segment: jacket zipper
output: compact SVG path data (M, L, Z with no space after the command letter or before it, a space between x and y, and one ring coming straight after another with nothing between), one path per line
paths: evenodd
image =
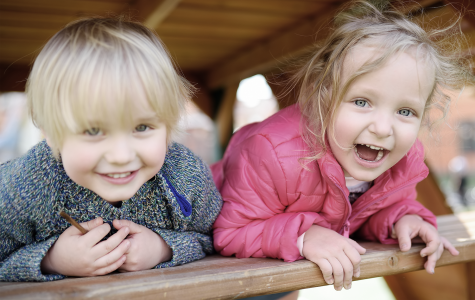
M354 215L353 215L350 220L349 216L351 216L351 212L352 208L348 198L346 198L344 193L343 190L340 185L335 182L335 184L342 193L344 197L347 201L347 213L344 219L345 220L346 220L338 232L343 235L347 237L349 236L349 228L351 223L349 222L354 219L362 212L367 208L372 205L388 197L406 187L418 181L419 177L421 177L420 175L415 177L411 180L407 182L407 183L377 199L371 202L365 206L361 209Z

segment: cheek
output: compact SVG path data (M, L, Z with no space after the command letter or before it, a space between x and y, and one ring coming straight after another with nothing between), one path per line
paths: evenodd
M145 146L144 144L142 158L147 167L157 172L159 171L162 166L164 162L167 148L166 141L162 141L159 139L147 142Z
M92 152L90 147L82 147L78 145L67 145L61 149L61 157L64 168L67 174L71 179L77 183L81 184L85 180L84 175L94 171L96 163L93 150Z

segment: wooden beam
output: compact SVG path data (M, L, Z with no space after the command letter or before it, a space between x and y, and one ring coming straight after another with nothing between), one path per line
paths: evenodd
M295 25L276 33L267 39L250 45L240 50L220 63L208 73L207 83L210 88L214 88L226 85L228 82L239 81L243 79L259 73L268 73L286 64L291 57L297 57L309 51L317 40L324 39L330 32L328 25L335 14L339 11L341 2L336 2L338 5L331 3L325 8L321 9L318 13ZM405 7L409 11L430 5L440 0L421 0L413 5Z
M279 32L267 40L262 41L239 51L232 57L226 60L210 71L207 79L207 83L210 88L214 88L225 85L229 82L238 81L259 73L266 73L283 64L286 58L303 53L311 47L315 41L315 34L318 30L318 38L324 38L329 32L329 28L323 25L328 24L333 16L338 10L338 6L329 5L327 9L323 9L325 16L319 15L311 17L282 32Z
M315 264L307 260L302 260L290 263L275 259L222 257L217 254L192 263L170 268L127 273L121 273L104 276L66 279L52 282L26 282L22 283L0 282L0 295L6 299L40 298L45 299L145 299L234 299L289 291L326 285L320 270ZM360 244L368 250L362 257L361 266L361 275L358 280L392 274L405 273L423 269L426 258L422 258L419 253L426 245L416 244L407 252L400 252L397 245L384 245L377 243L364 242ZM445 250L437 263L436 274L441 270L441 266L475 261L475 212L467 212L457 216L453 215L438 217L439 232L450 240L461 254L453 257ZM452 297L444 299L458 299ZM449 287L447 293L451 292Z
M180 2L182 0L163 0L149 15L144 21L144 25L152 29L156 29L160 24L176 7Z
M219 141L220 145L223 150L225 149L231 137L233 130L233 116L234 106L236 99L237 90L239 86L239 80L238 82L234 82L227 85L224 92L224 96L219 107L218 112L216 118L216 125L217 123Z

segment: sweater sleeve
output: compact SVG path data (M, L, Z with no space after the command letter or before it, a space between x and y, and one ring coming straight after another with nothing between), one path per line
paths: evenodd
M398 201L372 215L362 226L359 230L358 235L366 239L374 241L378 241L384 244L397 244L397 239L390 238L393 226L397 221L405 215L412 214L418 215L425 221L431 224L437 228L436 218L433 213L426 208L420 203L415 200L416 196L415 184L407 188L411 190L408 196L404 199Z
M32 213L38 208L38 204L36 200L44 198L43 194L46 188L33 187L29 184L46 180L42 173L37 174L33 168L29 168L30 164L38 159L42 162L38 149L45 145L39 145L34 148L25 156L0 165L0 281L49 281L65 278L61 275L48 275L42 274L40 267L41 262L46 253L59 236L51 236L43 240L37 240L35 222L31 217Z
M173 199L170 205L173 229L153 228L151 229L160 235L170 247L173 252L172 260L158 264L156 268L170 267L187 263L203 258L207 254L213 253L212 230L212 226L222 206L222 199L214 183L209 167L200 159L183 146L175 144L172 150L175 153L182 153L177 157L181 157L180 161L170 159L165 168L163 174L166 178L168 187L167 192L171 192L175 195L168 198Z
M290 203L294 202L296 198L302 196L287 192L287 181L297 182L298 178L286 178L295 174L287 171L300 166L293 164L286 168L282 166L290 162L277 154L275 148L269 140L263 135L254 135L235 147L225 158L222 164L224 177L221 190L224 203L222 211L214 225L214 245L217 251L226 256L235 255L240 258L247 257L267 257L284 259L286 261L293 261L304 258L300 255L297 245L297 238L309 229L312 224L329 227L328 223L317 213L308 211L292 212L286 211ZM294 155L293 159L298 160Z

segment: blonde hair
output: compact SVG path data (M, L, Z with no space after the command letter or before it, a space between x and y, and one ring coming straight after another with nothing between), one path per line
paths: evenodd
M433 89L426 103L426 111L431 107L435 107L441 110L445 116L451 100L450 91L462 89L467 83L474 83L473 77L470 73L469 63L459 55L460 45L464 41L459 26L460 15L456 22L445 28L425 31L422 27L418 25L388 1L376 1L376 6L366 1L353 1L337 15L334 21L335 28L322 44L317 46L303 64L293 75L293 84L299 86L299 92L298 103L302 112L302 134L307 144L312 150L312 156L304 158L310 161L317 159L323 155L327 149L325 138L329 128L333 124L335 113L350 85L355 79L380 67L397 53L413 50L416 54L418 60L423 58L423 62L435 70L435 80ZM377 58L364 64L343 84L341 80L342 69L345 58L355 46L368 41L377 41L382 54ZM424 116L427 125L432 125L426 112Z
M104 117L113 113L125 121L130 121L130 109L135 105L134 100L138 92L144 93L150 106L167 128L167 142L171 142L170 136L175 132L186 103L190 98L192 87L184 78L178 75L167 51L157 36L143 25L120 18L90 18L76 21L69 24L50 39L36 58L26 86L29 109L35 125L43 130L53 145L53 150L56 154L63 141L66 133L79 133L91 127L91 116Z

